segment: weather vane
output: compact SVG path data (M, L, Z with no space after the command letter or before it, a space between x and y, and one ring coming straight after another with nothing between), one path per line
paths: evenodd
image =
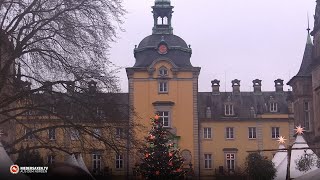
M277 138L279 139L277 141L281 144L285 144L285 140L288 140L283 137L285 136L281 136Z

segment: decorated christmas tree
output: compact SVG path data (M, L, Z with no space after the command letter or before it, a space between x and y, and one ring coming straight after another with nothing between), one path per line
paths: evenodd
M152 124L152 128L149 133L149 134L146 138L147 143L142 151L143 155L142 162L139 167L139 171L144 178L149 179L178 179L184 176L185 172L182 169L183 159L180 155L179 150L175 145L169 138L171 134L163 128L162 121L160 117L157 115L153 118L151 118Z

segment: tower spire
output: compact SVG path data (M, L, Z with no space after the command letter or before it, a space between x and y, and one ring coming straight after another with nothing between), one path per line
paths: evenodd
M310 30L309 16L307 12L307 17L308 25L307 29L306 29L308 33L307 38L307 44L312 44L310 33L311 28Z
M310 30L310 28L309 15L307 12L307 18L308 24L308 28L307 29L309 35L310 33L311 28Z

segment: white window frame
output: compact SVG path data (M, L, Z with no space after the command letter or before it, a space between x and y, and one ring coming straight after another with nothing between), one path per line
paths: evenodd
M168 81L159 81L159 93L168 93Z
M226 104L224 105L225 109L225 116L233 116L234 114L234 105L232 104Z
M206 118L211 118L211 112L212 114L211 107L208 106L206 109Z
M168 76L168 69L166 67L163 67L159 68L159 76L163 77L164 76Z
M50 112L54 114L56 114L57 113L56 108L55 106L51 106L50 108Z
M101 137L102 135L101 128L93 128L93 132L95 136ZM99 140L95 137L93 137L94 140Z
M170 127L170 112L168 111L158 111L159 118L162 122L163 127Z
M234 134L235 136L234 131L234 127L226 127L226 139L234 139Z
M123 155L121 154L117 154L115 160L115 168L118 169L123 169L124 167L124 162Z
M269 103L270 109L269 108L270 112L274 112L272 113L277 112L278 112L278 103L276 102L271 102Z
M31 140L35 139L35 133L34 135L33 133L25 137L26 140ZM30 132L31 132L35 130L32 128L25 128L25 135Z
M48 134L49 140L53 140L51 141L56 140L56 128L49 128L48 130Z
M251 139L256 139L257 137L257 131L256 127L248 127L248 138Z
M212 154L204 154L204 168L207 169L212 169Z
M78 129L75 129L71 128L70 131L70 139L74 141L77 140L81 139L80 138L80 133Z
M271 130L271 135L272 139L275 139L279 138L280 134L280 127L272 127Z
M225 153L226 169L227 167L228 172L233 171L231 172L235 172L236 164L236 154L234 153Z
M124 129L120 127L117 127L116 129L115 136L116 134L116 138L123 138L124 133Z
M305 100L303 107L304 105L303 109L304 107L304 117L303 126L306 130L310 130L311 114L310 106L310 102L306 101Z
M101 118L104 117L104 112L102 108L100 107L96 107L96 113L97 117Z
M204 139L211 139L212 137L212 128L208 127L204 127L203 130L203 135Z
M100 152L96 152L92 154L92 170L94 174L96 174L100 172L101 172L102 168L102 157Z
M55 156L53 155L48 155L47 158L47 164L50 165L55 163Z

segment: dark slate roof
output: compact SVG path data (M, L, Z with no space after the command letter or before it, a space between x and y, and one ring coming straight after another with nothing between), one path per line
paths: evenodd
M271 102L271 96L274 101L278 103L278 112L275 113L287 114L289 113L288 108L287 98L291 98L290 97L291 92L261 92L260 94L256 94L253 92L241 92L237 94L230 92L222 92L218 95L214 95L210 92L198 92L198 101L199 119L206 119L206 110L209 106L211 110L211 115L212 119L216 120L223 119L226 117L224 113L224 105L228 100L229 96L230 102L234 104L234 108L235 116L233 117L240 119L253 118L252 114L250 110L253 106L256 115L263 114L269 114L269 102Z
M313 37L320 28L320 1L317 1L316 10L315 8L314 23L314 28L312 32L311 33Z
M169 59L173 62L179 67L192 67L190 60L191 55L192 53L191 48L189 48L187 44L183 39L178 36L171 34L153 34L149 36L148 36L142 40L137 48L135 48L134 53L136 60L134 67L147 67L151 65L153 61L158 59L160 58ZM165 43L167 44L168 48L168 53L166 54L159 54L157 49L160 42Z
M308 33L307 42L305 48L305 49L302 61L299 72L298 72L296 76L311 76L312 69L312 65L313 61L312 56L313 44L312 44L310 35Z
M73 95L65 93L42 93L34 94L30 97L32 101L30 108L33 112L33 115L55 115L51 112L51 108L55 107L56 114L62 117L71 117L72 115L74 121L91 121L96 119L101 120L99 119L114 121L124 120L128 120L129 114L129 93L96 93L76 93ZM101 115L97 115L97 108L102 111ZM29 114L24 114L27 116Z

